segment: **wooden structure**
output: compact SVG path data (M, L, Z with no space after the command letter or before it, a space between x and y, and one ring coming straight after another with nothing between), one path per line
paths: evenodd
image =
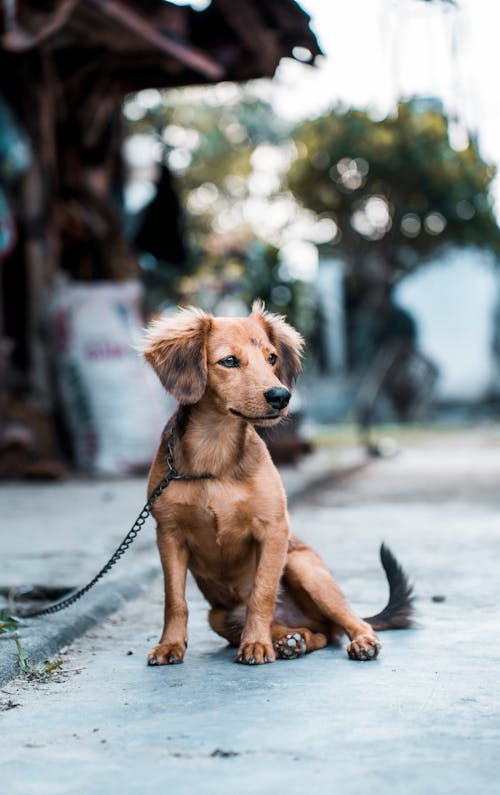
M121 105L125 94L149 87L167 88L229 80L241 81L273 74L281 58L309 51L311 64L320 52L306 13L292 0L213 0L203 12L159 0L0 0L0 96L14 113L31 143L33 158L29 172L8 193L16 221L18 245L2 266L4 329L0 333L15 341L9 364L28 394L34 394L50 409L47 358L43 327L43 302L54 275L62 269L78 280L120 279L135 273L135 260L123 231L121 208Z

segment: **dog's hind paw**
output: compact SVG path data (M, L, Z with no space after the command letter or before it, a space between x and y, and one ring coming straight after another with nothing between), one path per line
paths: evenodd
M305 655L307 651L307 646L305 636L298 632L293 633L288 633L274 642L274 648L278 657L286 660L293 659Z
M347 648L347 653L350 659L355 660L366 661L375 659L377 657L382 645L376 636L368 636L359 636L354 638Z

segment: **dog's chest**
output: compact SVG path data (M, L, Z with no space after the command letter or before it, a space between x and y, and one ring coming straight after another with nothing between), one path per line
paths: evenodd
M231 499L211 499L208 494L205 499L200 498L196 502L171 504L171 521L169 522L176 533L180 534L190 551L192 560L204 561L206 565L226 565L247 556L254 537L253 531L256 520L255 509L247 498Z

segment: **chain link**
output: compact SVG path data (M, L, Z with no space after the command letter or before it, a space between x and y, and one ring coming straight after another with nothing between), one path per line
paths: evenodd
M178 474L174 464L173 441L175 425L171 426L167 447L168 451L167 460L168 472L155 486L134 524L108 561L92 580L83 587L75 591L68 596L42 609L21 613L19 617L30 618L53 614L59 612L75 603L93 587L118 561L125 553L134 541L151 513L154 504L168 486L172 480L182 480L205 479L214 477L209 473L203 473L199 475Z

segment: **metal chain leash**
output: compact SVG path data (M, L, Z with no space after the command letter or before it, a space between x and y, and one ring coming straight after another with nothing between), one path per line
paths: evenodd
M153 489L148 499L132 527L108 561L89 583L62 599L40 610L27 611L18 615L22 618L29 618L52 614L59 612L75 603L93 587L118 561L125 553L134 541L151 513L154 504L168 486L172 480L183 480L206 479L214 477L209 473L203 473L199 475L181 474L177 473L174 463L173 440L175 425L171 426L167 447L168 451L167 460L168 471Z

